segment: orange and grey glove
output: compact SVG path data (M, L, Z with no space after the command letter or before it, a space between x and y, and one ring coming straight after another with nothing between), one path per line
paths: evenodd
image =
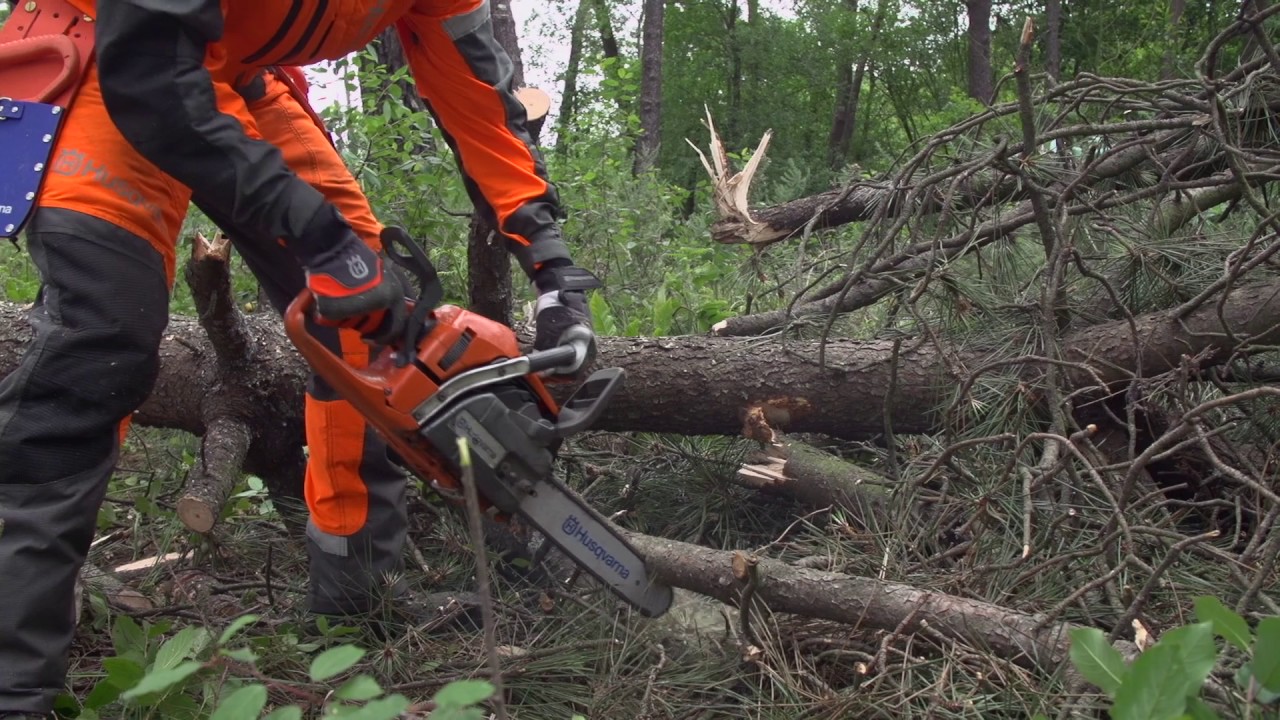
M583 268L568 265L540 269L535 276L535 284L538 294L534 312L536 328L534 346L535 350L546 350L573 340L587 339L586 356L582 361L559 373L573 375L591 364L596 354L596 346L592 319L586 296L586 291L603 287L602 283L592 274ZM575 333L567 334L568 330L576 326L580 327Z
M406 289L397 273L391 271L384 258L349 229L344 237L329 250L311 259L305 266L307 287L316 298L316 319L320 324L357 330L365 339L378 344L387 344L402 334L407 317Z

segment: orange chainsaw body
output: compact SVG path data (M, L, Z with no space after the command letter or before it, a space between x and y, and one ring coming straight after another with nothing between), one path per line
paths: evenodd
M307 330L305 321L314 301L312 294L305 289L290 305L284 317L287 334L304 357L327 382L381 432L404 465L429 482L436 491L456 502L462 502L462 487L457 477L445 469L431 446L422 435L413 411L438 392L443 383L464 372L521 355L516 336L511 328L455 305L438 305L428 316L428 331L419 342L415 356L407 362L397 358L404 348L387 348L364 369L353 368L315 339ZM541 379L535 373L511 379L526 384L546 414L553 419L560 410Z

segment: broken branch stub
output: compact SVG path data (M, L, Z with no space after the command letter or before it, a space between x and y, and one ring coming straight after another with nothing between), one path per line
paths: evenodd
M782 235L770 232L753 218L749 205L749 196L751 183L763 160L772 135L772 129L764 133L756 149L741 172L732 173L729 160L710 113L707 108L707 126L709 131L712 162L708 162L706 155L690 141L685 140L699 156L712 181L713 189L713 202L720 219L717 225L728 223L740 231L736 234L714 233L713 238L720 242L743 243L761 247L782 239Z

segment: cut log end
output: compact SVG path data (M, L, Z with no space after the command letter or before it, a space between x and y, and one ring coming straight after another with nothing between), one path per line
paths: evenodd
M208 500L196 497L186 496L179 500L176 507L177 514L186 527L195 532L204 534L212 530L218 513Z
M550 110L551 102L549 95L544 91L535 87L523 87L516 91L515 95L525 108L528 120L532 122L544 119Z

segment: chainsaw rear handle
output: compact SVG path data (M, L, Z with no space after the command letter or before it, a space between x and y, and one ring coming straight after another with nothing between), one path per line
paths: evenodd
M315 305L316 299L312 290L304 288L285 310L284 319L286 334L315 371L319 375L349 402L366 413L373 412L384 402L382 385L377 377L363 370L352 367L313 336L306 328L306 320Z

